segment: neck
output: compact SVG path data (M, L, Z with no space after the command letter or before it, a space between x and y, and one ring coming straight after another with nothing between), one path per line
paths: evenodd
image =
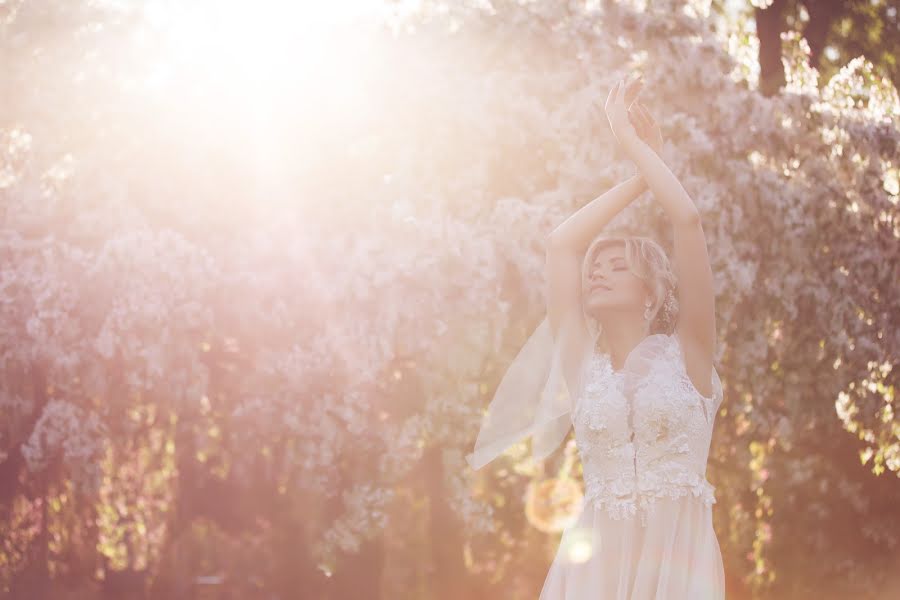
M624 367L623 363L633 349L645 338L650 334L649 323L639 315L619 313L614 313L599 320L614 369L619 370Z

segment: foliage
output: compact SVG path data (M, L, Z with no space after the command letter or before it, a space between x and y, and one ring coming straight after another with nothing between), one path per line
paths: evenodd
M61 596L184 597L215 581L242 597L395 597L440 598L535 597L556 541L530 522L523 503L573 466L571 443L562 459L534 466L521 446L483 472L471 473L464 461L493 387L543 311L543 240L556 223L634 171L615 152L600 108L613 81L637 69L644 73L644 101L661 124L666 142L662 155L699 206L715 275L720 343L716 362L727 390L713 441L709 478L717 487L716 521L734 597L876 597L890 586L900 533L900 432L896 414L898 236L898 90L862 56L826 82L819 82L801 38L784 39L785 87L777 96L761 96L748 78L746 47L712 33L701 3L561 2L426 3L377 27L353 32L367 43L348 48L357 105L327 86L285 87L261 100L267 120L255 120L238 93L174 68L164 85L152 76L158 31L125 4L56 2L0 4L0 51L6 100L0 107L0 252L0 367L1 589L12 597ZM617 216L610 229L654 235L671 248L665 215L648 194Z

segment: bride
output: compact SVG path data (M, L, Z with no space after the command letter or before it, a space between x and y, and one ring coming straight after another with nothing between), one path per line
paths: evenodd
M716 493L705 474L714 421L722 400L722 385L713 363L716 336L713 281L701 220L693 201L659 156L662 140L657 124L637 98L641 81L615 84L604 107L616 141L641 172L587 204L553 230L546 241L547 313L505 374L486 413L469 464L478 470L525 436L530 436L535 459L548 457L573 427L583 470L585 493L576 518L563 530L560 545L544 583L539 600L722 600L725 596L723 561L711 518ZM620 210L648 188L662 205L673 227L674 257L671 263L659 243L641 236L615 238L596 235Z

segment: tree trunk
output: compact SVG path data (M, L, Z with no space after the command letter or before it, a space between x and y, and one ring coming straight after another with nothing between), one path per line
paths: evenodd
M759 89L765 96L774 95L785 82L784 70L781 60L782 55L780 35L784 28L784 10L787 4L787 0L774 0L768 8L764 9L755 8L754 12L759 43L759 55L758 59L760 68L759 83Z

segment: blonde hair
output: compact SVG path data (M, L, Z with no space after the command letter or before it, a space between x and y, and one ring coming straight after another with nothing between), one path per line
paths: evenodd
M625 261L630 271L645 282L651 290L653 302L649 310L654 315L651 322L650 333L673 333L677 313L673 301L677 285L677 279L665 250L653 239L643 236L608 237L601 235L593 240L586 251L582 265L582 308L584 312L584 291L589 289L590 272L597 255L601 249L618 244L624 244ZM599 322L585 312L584 315L595 344L602 339ZM668 299L669 305L665 311L660 310ZM600 342L605 346L605 339Z

